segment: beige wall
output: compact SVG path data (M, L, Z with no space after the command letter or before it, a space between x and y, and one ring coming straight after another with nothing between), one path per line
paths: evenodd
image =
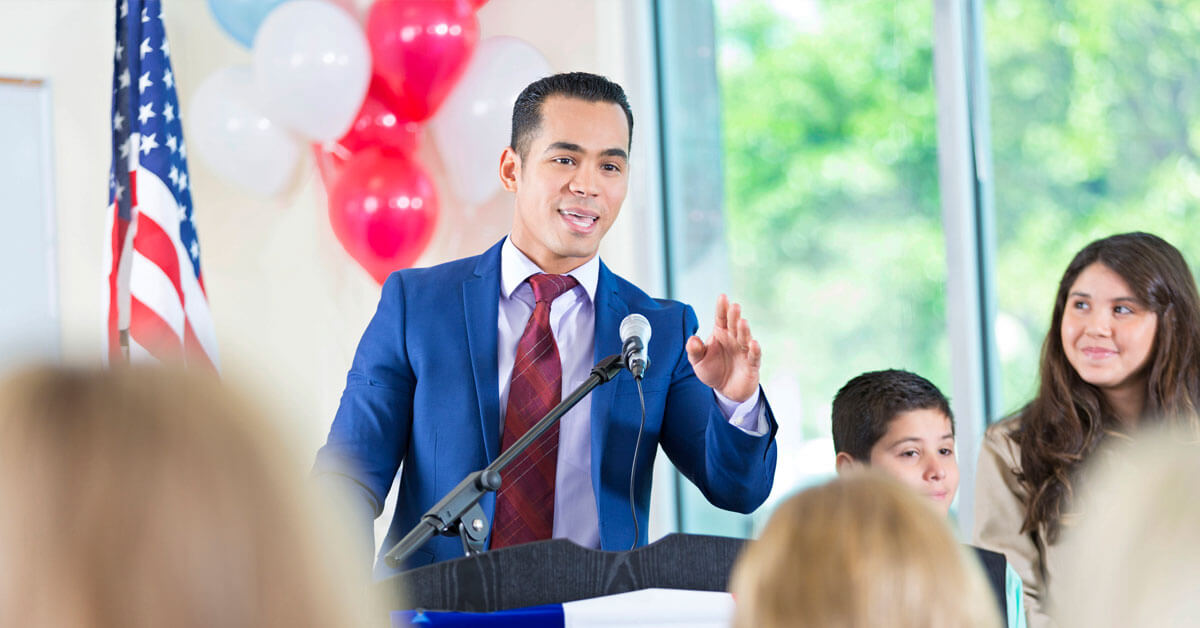
M324 191L309 160L293 185L276 199L262 201L228 186L193 158L190 173L205 279L221 352L224 379L263 391L263 401L280 416L295 440L290 444L309 457L321 443L333 414L354 348L378 298L378 286L345 254L333 236L325 212ZM113 0L0 0L0 76L39 78L51 83L63 346L67 360L99 361L105 297L101 258L109 148L114 10ZM588 70L604 73L627 86L640 124L634 148L635 169L624 214L605 243L602 255L615 270L653 291L661 291L658 249L635 246L635 233L656 233L657 189L653 176L652 97L642 33L645 5L639 0L493 0L479 12L483 36L508 35L522 38L541 50L555 70ZM166 0L166 26L185 124L191 93L210 73L226 65L250 63L250 53L220 31L203 0ZM426 136L421 156L440 186L441 218L433 243L416 265L426 265L481 251L508 231L512 200L501 192L481 208L463 208L441 178L432 139Z

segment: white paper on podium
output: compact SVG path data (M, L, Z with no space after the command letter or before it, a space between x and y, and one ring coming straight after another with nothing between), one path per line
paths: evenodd
M637 591L566 603L562 604L565 628L598 628L603 627L644 628L688 626L698 628L728 628L733 617L734 603L730 593L669 589L646 589Z

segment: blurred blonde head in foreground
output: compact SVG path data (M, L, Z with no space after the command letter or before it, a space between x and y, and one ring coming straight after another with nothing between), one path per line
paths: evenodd
M361 626L387 622L365 599L366 583L339 562L345 554L340 528L320 523L303 486L306 471L292 461L257 413L214 380L166 370L136 367L107 370L44 368L19 373L0 384L0 626L141 627L274 627Z
M876 471L858 470L802 492L781 504L770 518L759 540L750 543L734 567L730 588L736 600L735 627L781 627L863 628L885 626L900 628L1000 627L995 600L978 566L954 538L943 517L908 488Z
M1085 469L1081 501L1084 511L1077 519L1079 524L1064 529L1064 572L1052 600L1054 616L1061 628L1086 627L1091 628L1145 626L1164 628L1200 625L1200 483L1200 444L1180 442L1179 435L1160 429L1142 433L1119 460L1109 459Z

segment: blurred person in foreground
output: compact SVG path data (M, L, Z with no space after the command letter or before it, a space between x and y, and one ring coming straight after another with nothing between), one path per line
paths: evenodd
M367 584L342 562L346 554L341 529L309 506L302 467L281 452L280 438L270 432L253 409L213 380L168 370L135 367L107 370L80 368L38 368L21 372L0 383L0 603L0 625L31 627L310 627L386 625L387 618L367 597Z
M1054 626L1045 602L1053 597L1062 562L1058 545L1059 534L1088 514L1072 504L1077 474L1084 465L1120 453L1102 445L1131 438L1144 426L1167 424L1194 439L1200 425L1200 298L1190 269L1178 249L1155 235L1140 232L1115 235L1091 243L1075 255L1061 278L1041 359L1038 391L1035 399L1014 415L991 426L985 434L977 470L974 544L1004 554L1023 581L1030 628Z
M736 602L734 627L783 627L862 628L884 626L899 628L998 628L1001 624L994 598L975 559L954 538L943 517L906 486L877 471L863 469L847 473L826 484L808 489L784 501L770 518L760 538L750 543L734 567L730 588Z
M1182 443L1165 434L1144 435L1123 454L1121 463L1096 467L1094 476L1086 476L1081 499L1088 512L1078 526L1063 531L1063 572L1051 603L1057 622L1064 628L1123 628L1135 626L1170 628L1200 625L1200 487L1195 478L1200 475L1200 447L1195 443Z

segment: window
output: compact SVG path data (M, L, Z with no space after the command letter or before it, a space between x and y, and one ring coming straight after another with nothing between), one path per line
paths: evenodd
M991 96L992 143L995 183L997 346L1002 367L1004 410L1016 410L1035 394L1040 349L1050 320L1057 283L1073 255L1089 242L1116 233L1136 230L1153 232L1180 248L1195 272L1200 256L1200 242L1193 236L1200 231L1200 46L1200 4L1173 2L1121 2L1114 0L997 0L984 3L984 35Z
M1176 2L1126 3L1115 0L970 0L964 3L801 0L715 0L713 38L719 97L729 280L765 348L764 381L781 427L779 464L773 501L833 471L828 412L832 396L845 380L865 370L901 366L926 376L946 392L979 399L957 399L962 494L969 496L977 423L1017 409L1032 396L1057 281L1073 253L1094 239L1125 231L1153 231L1178 246L1195 269L1200 259L1200 243L1190 236L1200 228L1200 47L1200 4ZM681 500L683 530L748 534L747 520L714 515L699 496L685 492ZM950 160L976 161L939 183L937 123L950 130L941 147ZM947 280L972 283L948 304ZM940 93L933 86L933 41L937 40ZM682 211L667 201L669 241L672 215ZM678 175L665 168L667 189ZM665 120L672 116L669 99L663 99ZM675 294L690 300L689 285Z
M847 379L867 370L902 367L924 375L950 394L950 373L945 301L946 265L938 187L936 100L932 77L932 3L871 0L824 2L813 0L731 1L716 2L715 57L720 94L725 217L732 288L764 349L763 379L779 424L779 461L771 503L833 472L834 452L830 435L830 402ZM681 496L683 532L750 533L745 520L717 513L690 487ZM754 516L767 516L771 502ZM685 293L678 297L704 304Z

